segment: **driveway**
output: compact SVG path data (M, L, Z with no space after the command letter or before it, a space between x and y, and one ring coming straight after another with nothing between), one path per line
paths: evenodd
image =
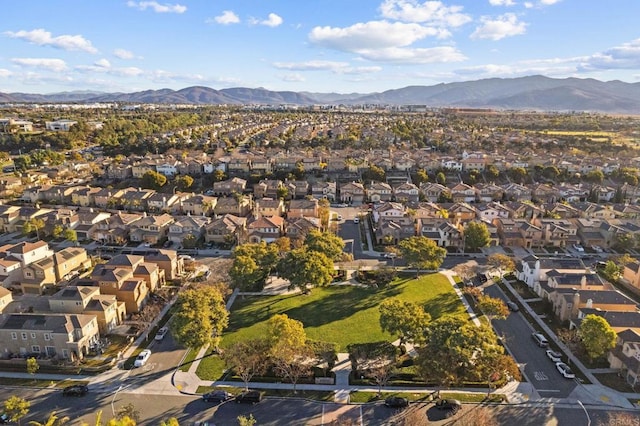
M565 398L575 389L578 384L576 380L565 379L557 370L554 363L546 356L546 350L537 346L531 336L533 329L520 312L513 312L504 320L494 320L493 325L498 335L503 337L504 342L519 365L523 366L524 374L542 397ZM497 284L491 284L485 288L485 294L507 301L506 297Z

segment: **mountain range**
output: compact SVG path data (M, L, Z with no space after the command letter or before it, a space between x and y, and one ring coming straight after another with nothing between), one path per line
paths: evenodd
M511 110L582 111L628 114L640 114L640 83L571 78L558 79L541 76L529 76L517 78L495 78L463 82L445 83L429 86L412 86L375 93L364 94L354 93L347 94L282 91L272 91L262 88L231 88L218 90L200 86L189 87L179 90L165 89L126 93L104 93L89 91L66 92L49 94L0 93L0 103L75 103L116 102L127 103L243 105L252 104L275 105L292 105L343 104L347 105L370 104L395 105L425 105L429 107L487 108Z

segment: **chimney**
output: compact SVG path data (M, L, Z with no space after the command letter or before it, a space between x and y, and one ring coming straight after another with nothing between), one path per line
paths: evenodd
M573 305L571 311L571 316L574 317L577 315L579 307L580 301L580 295L577 291L573 296Z
M581 289L586 289L587 287L587 279L586 275L583 275L581 279Z
M592 299L588 299L586 302L586 308L593 308L593 301Z

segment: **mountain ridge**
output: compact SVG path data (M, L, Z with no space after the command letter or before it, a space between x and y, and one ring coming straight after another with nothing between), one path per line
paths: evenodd
M128 93L106 93L87 90L46 94L24 93L0 93L0 103L56 103L75 102L79 103L112 102L129 103L237 105L255 104L270 105L294 105L305 106L321 104L336 105L380 104L387 105L424 105L428 107L460 107L519 110L576 111L640 114L640 83L628 83L616 80L606 82L594 79L567 78L559 79L538 75L514 78L494 78L439 84L428 86L410 86L373 93L317 93L305 91L273 91L262 88L239 87L222 89L215 89L203 86L194 86L176 90L166 88Z

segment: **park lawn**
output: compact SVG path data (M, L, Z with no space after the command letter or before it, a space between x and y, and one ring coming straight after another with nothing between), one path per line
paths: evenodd
M445 314L466 317L466 311L446 277L440 274L428 274L417 279L407 278L399 278L384 289L374 289L352 286L332 286L312 289L309 295L295 294L295 295L238 297L232 307L229 326L222 338L221 346L225 347L237 341L260 337L264 335L266 321L273 315L283 313L302 322L309 339L336 342L339 352L345 352L348 344L392 340L392 336L382 331L379 324L379 306L382 301L393 297L420 304L435 319Z

